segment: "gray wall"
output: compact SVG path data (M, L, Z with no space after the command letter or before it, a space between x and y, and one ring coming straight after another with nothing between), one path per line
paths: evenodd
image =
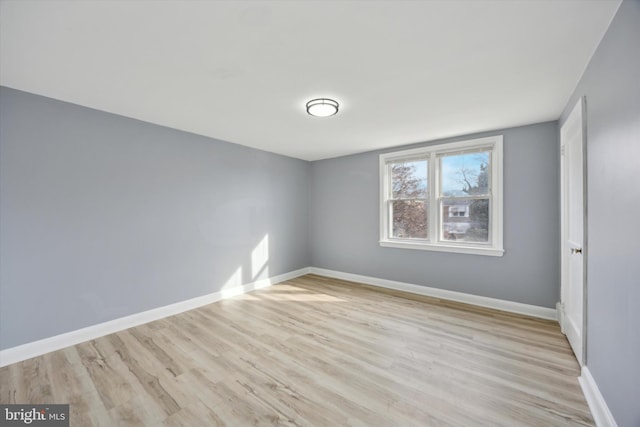
M559 171L557 121L438 141L432 143L448 142L498 134L504 135L504 233L505 253L503 257L495 257L379 247L379 153L426 145L420 144L313 162L311 166L311 202L310 223L311 261L313 266L386 279L411 283L547 307L554 307L559 298Z
M640 276L640 1L624 1L566 107L560 122L564 121L580 96L587 95L587 183L588 209L587 230L588 234L587 283L588 296L587 313L587 364L619 426L640 427Z
M6 88L0 88L0 348L3 349L220 290L240 267L243 283L309 266L307 252L309 163L81 107ZM268 262L266 268L252 264L252 251L268 233Z

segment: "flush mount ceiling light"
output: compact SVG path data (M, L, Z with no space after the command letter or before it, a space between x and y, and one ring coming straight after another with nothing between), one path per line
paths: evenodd
M309 115L320 117L326 117L334 115L338 112L339 106L338 102L334 100L326 98L319 98L308 101L306 105L306 110Z

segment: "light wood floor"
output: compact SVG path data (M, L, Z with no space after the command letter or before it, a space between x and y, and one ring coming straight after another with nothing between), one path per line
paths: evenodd
M557 323L310 275L58 351L0 369L1 403L71 403L71 425L84 426L152 426L171 425L198 426L306 425L319 426L593 426L593 421L577 381L579 368Z

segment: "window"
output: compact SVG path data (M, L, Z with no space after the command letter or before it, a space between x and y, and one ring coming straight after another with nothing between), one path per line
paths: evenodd
M503 255L502 228L502 135L467 141L436 145L398 152L382 154L380 158L381 223L380 246L442 251L498 256Z
M451 217L468 217L469 215L469 205L467 204L465 205L452 205L448 206L448 216Z

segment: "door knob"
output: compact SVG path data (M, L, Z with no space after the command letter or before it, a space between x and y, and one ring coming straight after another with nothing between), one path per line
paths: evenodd
M582 248L571 248L571 253L574 254L582 254Z

